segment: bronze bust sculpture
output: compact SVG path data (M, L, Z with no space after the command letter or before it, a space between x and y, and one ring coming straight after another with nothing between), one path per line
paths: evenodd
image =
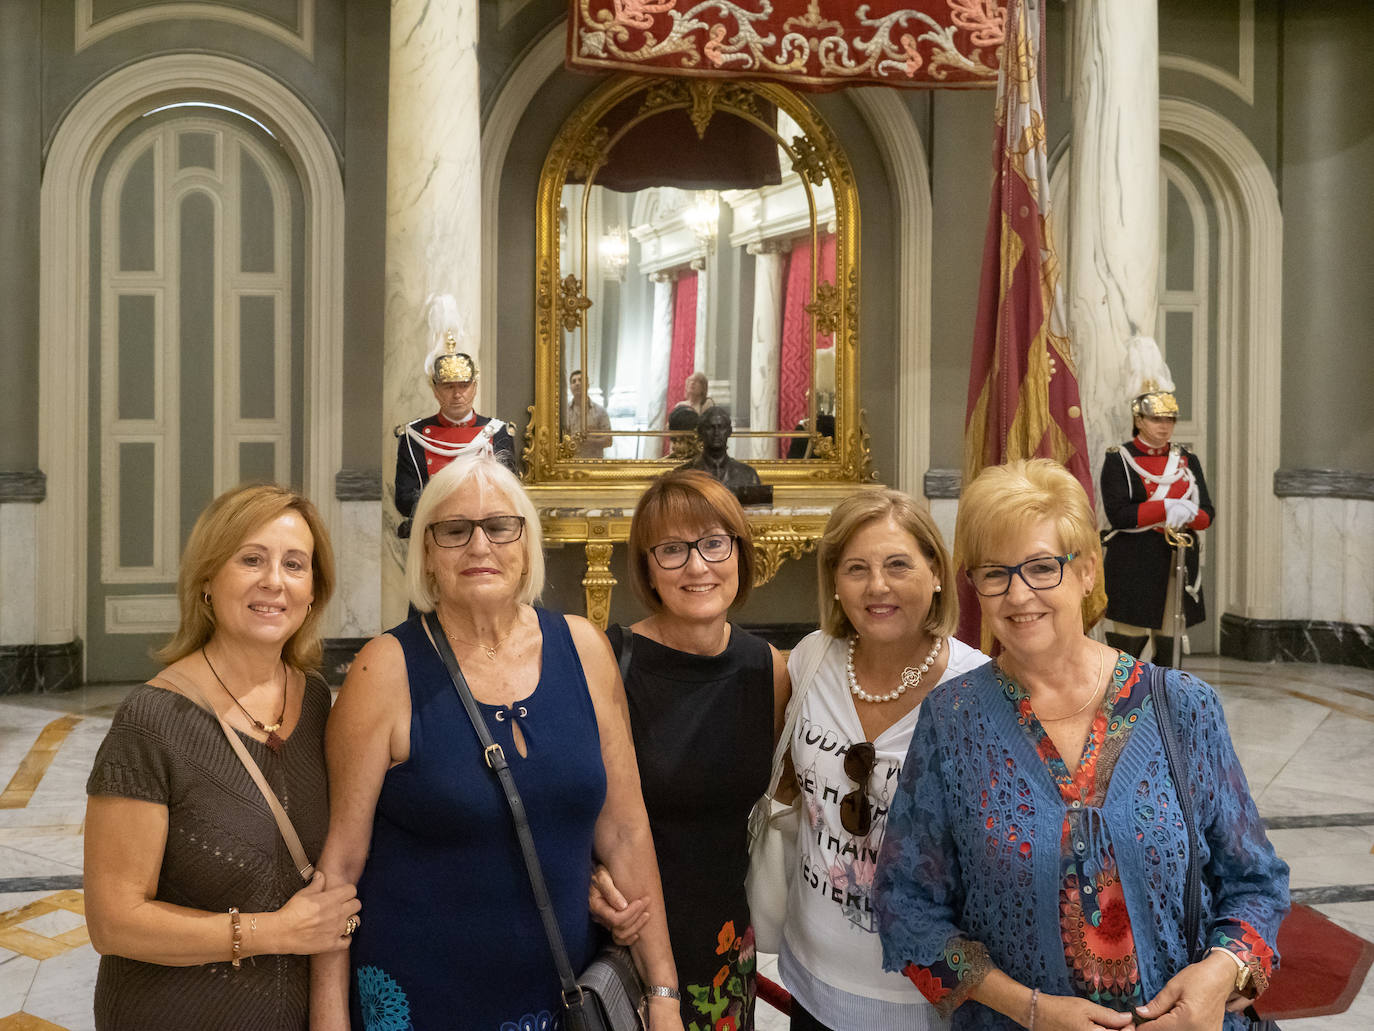
M702 413L696 427L697 434L702 444L702 453L695 459L680 468L702 470L737 493L741 487L757 485L761 482L758 474L751 466L730 457L727 452L728 442L733 430L729 412L721 406L712 406Z

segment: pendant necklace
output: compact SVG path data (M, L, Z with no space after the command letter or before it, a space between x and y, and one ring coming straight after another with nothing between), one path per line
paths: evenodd
M488 646L475 642L471 642L458 637L445 629L445 635L453 642L481 649L491 661L495 661L496 653L519 625L520 621L518 615L515 623L494 645Z
M895 700L908 690L918 688L924 675L936 660L944 644L944 638L937 635L931 650L919 667L907 667L903 670L898 688L884 695L871 695L862 690L855 675L854 656L858 636L852 636L849 641L846 671L849 689L854 696L866 702L877 703Z
M1099 654L1099 665L1096 678L1093 683L1093 688L1087 701L1072 712L1062 716L1046 718L1037 714L1037 718L1042 724L1048 722L1061 722L1072 718L1082 713L1098 697L1098 690L1101 682L1105 664L1105 651Z
M267 735L266 744L274 753L279 752L284 743L277 733L283 725L286 708L287 688L288 680L285 661L282 662L283 674L283 698L281 712L274 724L265 724L253 716L227 687L213 666L204 647L201 647L201 653L212 674L218 683L258 731Z

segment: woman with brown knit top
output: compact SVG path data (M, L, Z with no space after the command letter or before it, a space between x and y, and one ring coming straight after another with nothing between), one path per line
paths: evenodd
M91 942L102 955L95 995L96 1028L306 1029L310 954L347 948L360 908L353 884L326 884L321 873L305 884L268 804L227 737L221 719L237 734L288 816L308 857L317 857L329 822L323 736L331 695L317 672L319 616L335 585L332 549L315 507L299 495L273 485L233 489L215 500L198 519L184 553L178 583L181 620L177 633L159 655L169 666L125 698L99 751L89 780L85 843L86 913Z

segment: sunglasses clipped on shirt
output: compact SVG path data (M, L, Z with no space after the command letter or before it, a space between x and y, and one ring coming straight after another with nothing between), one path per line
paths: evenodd
M445 548L455 548L467 545L471 540L474 530L480 526L488 541L493 544L509 543L517 540L522 536L525 523L524 517L516 515L495 515L478 520L459 518L444 520L433 523L428 527L431 537L437 546Z
M846 831L858 837L867 836L873 825L873 807L867 792L868 783L876 764L876 748L872 742L865 741L849 745L843 761L844 773L858 785L840 800L840 823Z

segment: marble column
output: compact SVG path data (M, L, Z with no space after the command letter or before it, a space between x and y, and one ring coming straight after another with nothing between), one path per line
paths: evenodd
M1079 0L1073 10L1073 54L1070 247L1070 328L1079 366L1079 381L1089 451L1096 480L1106 447L1130 436L1130 418L1127 403L1133 390L1124 370L1127 342L1134 336L1153 337L1156 325L1159 248L1159 110L1157 0Z
M755 270L750 359L750 428L759 431L777 430L778 406L779 362L782 324L783 278L785 265L784 246L778 241L766 241L748 246L749 253L755 256ZM739 442L748 446L748 453L740 457L760 459L775 457L778 453L775 438L757 438Z
M645 367L646 375L642 383L640 400L637 407L639 425L646 429L660 429L666 427L666 402L673 333L673 275L661 271L650 276L653 286L653 301L651 323L650 360ZM662 445L658 438L644 438L648 443L640 446L639 457L661 457Z
M692 268L697 269L696 312L693 372L706 372L708 376L709 352L711 337L710 297L711 291L711 268L714 263L705 258L692 261Z
M399 517L391 503L397 443L392 428L409 420L432 413L437 407L423 371L423 362L431 343L425 315L425 300L433 292L454 294L480 370L495 362L495 348L474 338L480 326L480 102L477 51L478 0L391 0L388 127L385 340L384 344L382 461L385 494L383 539L388 550L382 561L382 626L388 626L405 618L404 545L393 532ZM478 411L491 408L479 382Z

